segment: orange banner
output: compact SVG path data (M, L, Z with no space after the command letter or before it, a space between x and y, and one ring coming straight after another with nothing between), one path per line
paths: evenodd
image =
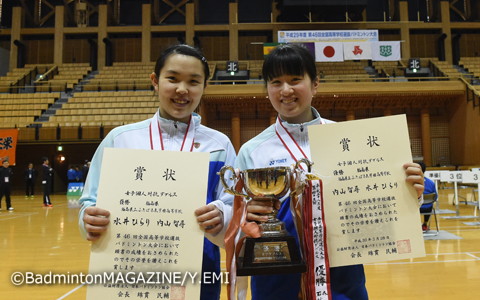
M10 163L10 165L15 165L15 160L16 148L18 136L18 129L0 129L0 160L8 159Z

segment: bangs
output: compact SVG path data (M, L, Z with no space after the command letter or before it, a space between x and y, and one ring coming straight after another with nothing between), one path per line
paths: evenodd
M302 76L306 73L306 69L302 57L293 53L283 53L286 55L280 55L275 58L275 62L270 56L267 56L264 62L263 72L263 76L266 81L268 81L274 78L284 75L293 75Z

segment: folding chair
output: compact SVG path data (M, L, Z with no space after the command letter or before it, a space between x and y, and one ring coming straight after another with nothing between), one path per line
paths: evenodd
M430 193L428 194L424 194L423 197L424 200L422 206L431 205L432 207L432 211L430 212L423 212L419 213L423 216L428 215L432 215L434 216L436 231L435 233L429 233L430 229L423 233L424 235L425 236L438 235L439 233L439 229L438 222L436 214L436 210L435 205L438 198L436 193ZM428 228L429 227L430 219L430 217L427 224Z

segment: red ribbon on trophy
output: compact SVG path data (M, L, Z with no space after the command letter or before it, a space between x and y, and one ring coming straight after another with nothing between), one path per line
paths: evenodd
M296 229L297 229L302 256L306 263L307 271L302 275L301 291L298 299L313 300L331 300L326 231L323 205L322 182L316 176L306 172L300 168L295 168L297 180L290 180L290 209L294 217ZM248 281L247 277L237 276L237 260L241 254L246 237L261 238L261 231L257 223L246 221L246 202L243 196L236 195L234 201L233 216L225 234L226 258L226 265L230 278L228 286L228 299L246 299ZM244 187L244 180L238 180L235 185L235 190L239 195ZM243 179L237 171L237 178Z
M305 185L301 194L294 193L291 197L291 210L294 216L296 228L298 233L303 257L306 263L307 271L302 274L301 283L301 287L299 299L310 300L328 300L332 299L330 288L330 272L328 260L327 241L323 202L322 181L313 175L307 174L306 176ZM298 190L298 187L292 187L293 190Z
M242 196L235 196L233 205L233 215L225 234L226 266L229 277L229 281L227 287L228 300L235 299L235 295L236 293L239 300L244 300L246 297L248 281L248 277L237 277L236 272L236 261L240 254L244 241L247 236L254 237L260 237L260 230L258 226L255 222L250 222L246 221L246 203ZM235 185L235 189L237 192L241 192L244 185L243 180L239 180ZM243 231L246 235L242 235Z

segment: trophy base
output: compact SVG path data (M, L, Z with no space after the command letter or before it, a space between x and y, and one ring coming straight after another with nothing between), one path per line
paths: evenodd
M302 259L295 240L293 236L283 236L279 237L246 238L245 243L244 256L237 259L237 276L265 275L270 274L301 273L306 271L306 266Z

